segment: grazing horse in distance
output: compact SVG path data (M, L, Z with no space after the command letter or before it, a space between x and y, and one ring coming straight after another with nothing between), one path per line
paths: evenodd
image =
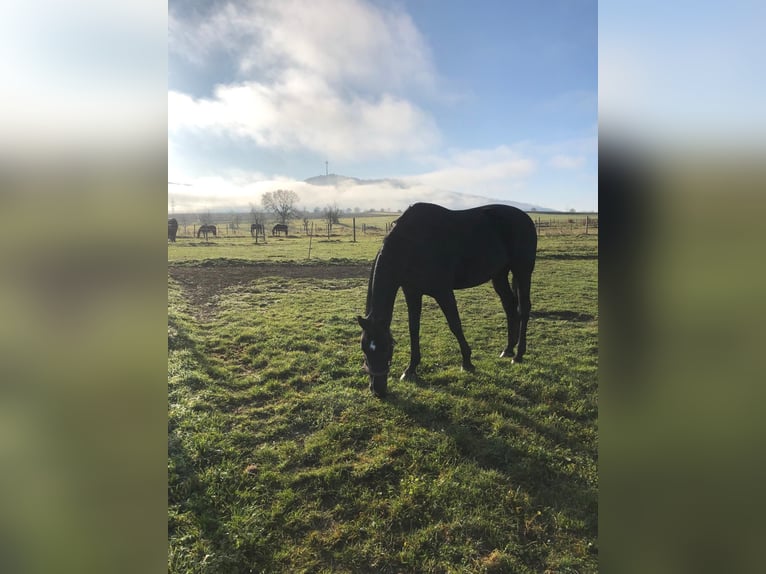
M178 227L179 226L177 221L174 217L168 220L168 240L172 242L176 242L176 238Z
M263 224L259 223L252 223L251 226L250 230L251 234L251 237L258 237L256 236L261 235L265 236L265 233Z
M200 226L197 232L198 239L200 235L204 235L205 240L207 241L209 232L210 233L217 237L217 230L215 225L209 224L204 224Z
M361 347L365 357L364 365L370 380L370 390L378 397L385 397L394 344L390 329L395 299L400 287L403 291L408 309L410 344L410 361L401 378L415 378L420 359L419 332L423 295L429 295L437 301L460 347L463 370L475 371L471 358L471 350L464 336L453 290L474 287L490 281L501 300L506 315L508 331L507 345L500 355L520 362L526 350L526 334L531 306L530 298L531 278L536 259L537 237L534 223L526 213L514 207L503 205L488 205L467 210L453 211L434 204L416 203L404 212L386 238L374 261L368 285L365 317L358 316L357 321L362 328ZM513 277L511 285L508 280L509 271ZM514 356L514 348L518 342L518 348Z
M279 234L282 233L287 237L288 233L288 226L285 224L277 224L273 226L272 231L272 235L274 236Z

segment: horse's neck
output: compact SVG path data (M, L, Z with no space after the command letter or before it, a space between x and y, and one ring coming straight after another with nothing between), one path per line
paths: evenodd
M395 299L399 286L395 279L390 260L382 250L376 258L371 275L368 288L367 315L390 326Z

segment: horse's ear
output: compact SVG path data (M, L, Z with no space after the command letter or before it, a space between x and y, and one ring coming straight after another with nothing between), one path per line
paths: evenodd
M371 325L371 321L368 319L361 316L357 316L357 320L360 326L365 330L370 330Z

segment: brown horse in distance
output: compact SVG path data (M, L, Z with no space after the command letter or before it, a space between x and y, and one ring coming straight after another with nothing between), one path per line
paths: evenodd
M209 224L204 224L200 226L197 232L198 239L200 235L204 235L204 239L207 241L209 235L211 232L213 236L217 236L217 229L215 225Z

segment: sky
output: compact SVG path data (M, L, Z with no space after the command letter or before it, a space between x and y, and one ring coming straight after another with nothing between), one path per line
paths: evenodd
M658 153L695 153L706 149L718 157L757 152L761 157L766 141L766 109L763 104L766 97L766 44L763 40L766 23L766 4L759 0L734 0L724 3L702 3L689 0L626 2L601 0L598 11L599 89L599 121L602 138L606 131L626 134Z
M168 181L168 209L177 212L259 207L262 192L292 188L304 209L336 203L341 207L402 209L416 201L437 201L455 208L469 207L485 198L560 210L597 211L598 2L587 0L499 1L383 0L170 0L168 20ZM366 180L393 179L395 184L382 183L339 188L310 186L302 181L327 172Z

